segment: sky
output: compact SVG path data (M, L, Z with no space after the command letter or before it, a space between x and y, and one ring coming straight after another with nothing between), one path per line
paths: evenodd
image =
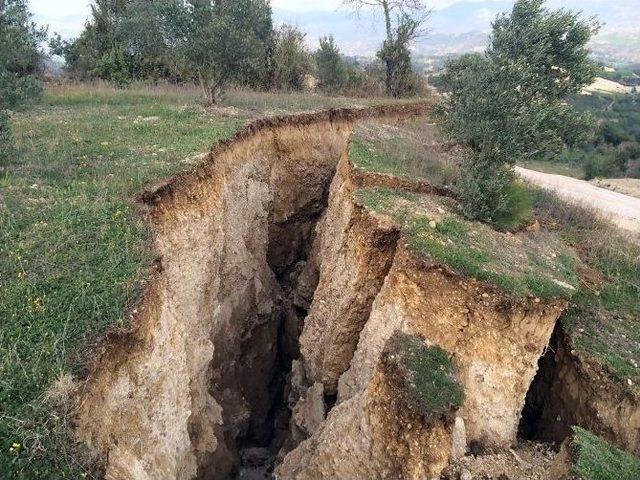
M31 9L34 14L37 23L50 26L49 32L59 32L63 37L75 37L82 31L83 25L89 13L90 0L30 0ZM342 6L342 0L272 0L272 5L274 9L285 11L284 15L295 17L294 13L325 12L347 11ZM434 0L428 4L434 9L443 9L455 4L470 1L468 0ZM475 3L482 3L487 0L469 0Z
M299 27L308 34L307 39L310 44L317 41L318 37L332 33L344 52L350 54L369 54L382 37L380 22L365 13L359 17L354 16L349 10L342 6L342 0L272 0L275 24L289 23ZM427 25L433 35L459 35L471 32L487 32L496 15L511 8L514 0L426 0L427 5L434 11ZM639 0L548 0L548 6L552 8L565 7L581 11L587 16L598 15L606 24L604 31L612 32L640 31L640 17ZM30 0L30 5L36 22L42 25L49 25L49 33L58 32L65 38L75 38L81 31L89 13L90 0Z

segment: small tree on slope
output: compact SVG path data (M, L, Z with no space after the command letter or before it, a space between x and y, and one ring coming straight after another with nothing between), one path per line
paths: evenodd
M37 45L45 38L46 32L36 27L33 23L25 0L0 0L0 165L5 161L10 151L9 110L16 110L39 98L41 94L41 85L36 75L40 67L42 53Z
M422 0L343 0L344 5L358 10L364 8L376 8L381 9L384 17L386 37L380 50L377 55L385 66L385 84L388 95L399 97L411 89L411 77L412 73L409 46L421 33L421 28L427 20L429 13L426 3ZM394 26L394 16L396 16L396 25Z
M494 21L491 45L485 54L469 54L449 63L445 79L450 94L445 103L445 133L471 147L471 153L463 164L459 193L464 212L468 217L492 222L506 226L517 222L521 210L516 192L513 167L518 160L542 159L561 150L564 146L586 140L590 131L588 117L576 113L566 101L570 95L579 93L584 86L592 82L599 68L590 58L586 45L600 27L595 20L580 21L578 15L566 10L549 11L543 7L545 0L517 0L510 15L503 14Z
M348 69L340 53L339 47L335 44L333 36L320 38L319 47L315 54L318 75L322 88L329 93L337 93L342 91L345 87L348 81Z

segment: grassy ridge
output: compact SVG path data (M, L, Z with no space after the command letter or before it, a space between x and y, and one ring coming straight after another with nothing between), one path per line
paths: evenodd
M381 188L360 189L356 195L361 202L370 209L391 215L402 227L412 250L449 266L460 273L497 286L510 295L521 297L532 295L542 298L570 298L578 285L577 272L578 261L572 251L560 242L556 236L543 232L517 236L497 232L487 225L467 221L455 214L455 209L450 205L444 207L432 202L436 199L427 195L416 195L400 190Z
M436 139L439 134L436 127L426 118L404 123L401 129L376 125L365 125L358 127L350 145L350 158L354 165L360 169L369 172L387 174L404 178L424 180L435 186L451 186L457 180L458 165L451 154L441 152L430 144Z
M72 461L65 453L64 427L60 427L53 411L41 399L54 380L82 371L88 343L108 326L125 323L126 306L135 301L151 260L146 244L150 234L145 224L140 220L130 199L146 182L185 168L184 159L209 147L218 140L230 136L243 124L242 120L216 117L198 106L190 95L155 95L142 91L91 90L80 88L75 91L63 89L47 93L44 104L35 111L15 116L13 122L19 155L0 169L0 478L66 478L78 476Z
M632 455L617 448L591 433L579 427L573 427L574 433L572 445L576 452L575 462L573 466L573 472L582 480L637 480L640 476L640 460Z
M571 308L561 319L564 328L570 333L574 346L591 356L602 361L612 377L618 381L640 385L640 284L640 246L626 239L610 225L594 216L592 212L574 205L569 205L554 195L543 191L537 191L535 199L535 213L542 223L551 225L565 241L579 252L585 267L581 283Z

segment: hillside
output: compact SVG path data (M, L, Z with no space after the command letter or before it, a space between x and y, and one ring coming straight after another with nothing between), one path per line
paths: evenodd
M48 107L20 116L16 123L25 158L3 167L3 244L11 246L2 264L2 282L3 350L13 352L3 364L3 434L10 456L1 469L52 478L59 472L117 478L245 478L275 469L277 478L393 478L456 477L464 471L495 472L514 479L537 478L560 465L577 472L599 456L621 456L614 478L631 478L637 461L606 442L638 455L638 334L638 250L606 224L539 191L534 215L527 229L509 234L462 218L456 213L455 188L460 151L441 143L428 104L400 104L332 110L252 121L243 118L326 105L350 105L358 100L234 93L224 107L207 111L192 104L188 92L121 91L64 88L47 93ZM547 445L568 439L575 424L592 432L579 437L590 455L564 461ZM531 468L505 461L514 442L517 453L529 456ZM225 139L203 158L193 156L216 138ZM43 353L26 368L34 347ZM169 181L148 183L173 172ZM83 441L74 447L71 435Z

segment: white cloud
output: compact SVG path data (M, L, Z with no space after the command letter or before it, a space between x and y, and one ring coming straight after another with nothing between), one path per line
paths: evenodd
M83 29L84 24L89 12L90 0L61 0L57 1L45 0L31 0L29 3L31 12L34 14L34 20L40 25L49 26L49 33L58 32L65 38L74 37L80 34Z
M294 11L333 11L338 9L342 4L342 0L326 0L310 1L288 0L272 0L272 6L275 8Z

